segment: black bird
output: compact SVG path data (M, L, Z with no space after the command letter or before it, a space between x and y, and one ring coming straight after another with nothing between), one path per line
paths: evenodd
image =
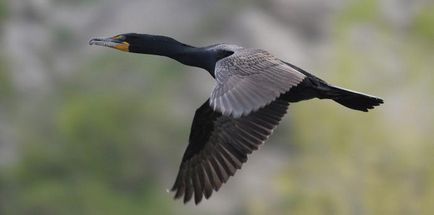
M197 109L193 120L188 145L182 160L176 180L171 190L175 193L175 199L183 197L184 203L192 199L193 195L197 205L204 197L208 199L212 194L213 190L217 191L247 160L247 155L251 153L264 143L285 114L290 103L316 98L323 99L331 99L344 106L352 109L366 112L383 103L382 99L372 96L348 90L331 85L309 73L291 64L278 59L266 51L259 49L252 49L230 44L220 44L203 47L195 47L181 43L170 37L144 34L129 33L107 38L95 38L90 40L89 44L109 47L128 52L166 56L187 65L205 69L216 80L217 84L208 100Z

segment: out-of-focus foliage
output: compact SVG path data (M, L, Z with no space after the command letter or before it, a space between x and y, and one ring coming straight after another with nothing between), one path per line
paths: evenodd
M7 8L6 1L0 1L0 24L6 16L7 14Z
M415 20L414 26L416 27L414 29L416 34L426 40L427 45L431 44L432 46L433 37L434 39L434 15L432 12L434 9L434 5L430 5L432 6L425 7L420 13Z
M10 75L7 71L8 71L7 66L8 66L3 56L0 56L0 65L2 65L2 67L0 67L0 99L6 99L11 93L12 89Z
M389 46L394 33L388 27L377 13L378 5L376 1L365 1L350 7L338 20L336 43L338 48L336 53L338 57L331 66L336 74L335 80L384 91L396 90L389 95L400 97L398 101L392 101L386 97L386 109L366 115L354 113L348 114L342 108L326 107L320 109L314 104L301 104L302 108L294 110L294 144L298 144L299 150L291 162L289 172L283 175L279 181L287 194L288 198L282 205L287 205L281 212L290 211L296 214L429 214L434 212L434 170L432 166L434 162L434 146L431 141L432 135L428 130L434 129L433 112L428 111L423 106L432 106L434 97L432 88L433 78L429 71L433 60L433 50L425 50L419 45L432 46L432 13L422 10L413 24L417 38L410 34L406 35L411 42L404 44L394 44L399 52L399 62L393 62L406 67L405 74L396 73L387 77L380 72L387 70L384 60L374 58L380 50L373 46L367 53L354 53L350 47L354 26L361 22L368 28L374 28L381 35L373 35L369 40L378 40L383 46ZM406 116L399 115L390 116L393 109L405 109ZM393 126L384 122L388 117L395 117ZM410 78L401 81L402 75ZM426 39L418 42L418 38ZM412 61L418 58L417 63Z
M375 0L338 2L326 18L331 21L323 23L320 16L316 21L324 33L317 37L303 38L303 20L295 20L280 1L256 1L252 3L241 1L180 1L176 11L165 14L166 20L158 19L166 7L172 6L165 1L148 1L156 8L132 7L137 1L125 1L121 4L114 1L23 1L7 1L13 9L6 11L6 2L0 0L0 23L8 23L8 28L1 28L0 43L4 49L0 49L0 160L0 214L72 214L372 214L434 214L434 133L434 74L434 51L432 47L434 35L434 4L422 3L396 14L385 2ZM292 48L304 53L293 60L307 63L300 66L337 85L374 94L384 98L386 104L369 113L351 111L332 102L317 100L291 105L289 113L266 146L254 153L247 165L216 194L196 208L174 200L164 191L173 181L186 144L194 109L204 102L211 88L208 74L162 58L116 52L112 50L86 46L88 37L134 30L149 33L167 34L196 45L209 38L210 43L225 41L261 48L278 47L271 52L296 53ZM290 3L290 8L300 5L301 15L310 8L325 6L312 0ZM177 16L186 15L185 10L199 15L182 19ZM39 20L25 17L30 10ZM310 56L315 52L327 52L320 57ZM147 13L156 16L155 20L145 19ZM255 186L256 181L263 181L262 186ZM280 168L271 172L278 163ZM282 44L275 39L284 38ZM116 17L123 12L126 17ZM312 45L322 47L313 50ZM65 14L56 13L57 9Z

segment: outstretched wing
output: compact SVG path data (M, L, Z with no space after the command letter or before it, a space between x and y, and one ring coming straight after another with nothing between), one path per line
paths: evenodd
M210 106L224 115L236 117L244 116L272 102L282 94L289 91L293 87L299 84L306 76L300 72L265 51L257 49L238 49L234 54L222 59L217 62L215 69L215 76L217 84L210 97Z
M233 118L223 115L219 112L213 110L209 105L209 101L206 101L201 107L197 109L193 121L188 146L184 154L176 180L171 190L175 192L175 198L179 198L183 197L185 203L189 201L194 195L195 203L198 204L204 196L209 199L214 189L216 192L237 170L241 168L242 164L247 161L247 155L258 149L259 145L265 142L286 112L289 104L286 100L278 99L268 105L249 115L237 118Z

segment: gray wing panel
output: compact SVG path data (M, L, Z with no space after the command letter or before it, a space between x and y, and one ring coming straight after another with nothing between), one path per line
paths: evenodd
M263 107L276 99L282 94L290 90L291 87L295 86L303 80L306 76L287 65L267 52L262 50L254 49L239 49L232 55L217 62L215 70L215 76L217 81L217 85L211 94L210 105L214 110L218 111L227 116L237 117L244 116Z

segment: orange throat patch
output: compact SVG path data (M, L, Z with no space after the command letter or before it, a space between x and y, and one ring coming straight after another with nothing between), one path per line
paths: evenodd
M113 47L114 48L121 51L129 52L129 43L125 42L122 43Z

